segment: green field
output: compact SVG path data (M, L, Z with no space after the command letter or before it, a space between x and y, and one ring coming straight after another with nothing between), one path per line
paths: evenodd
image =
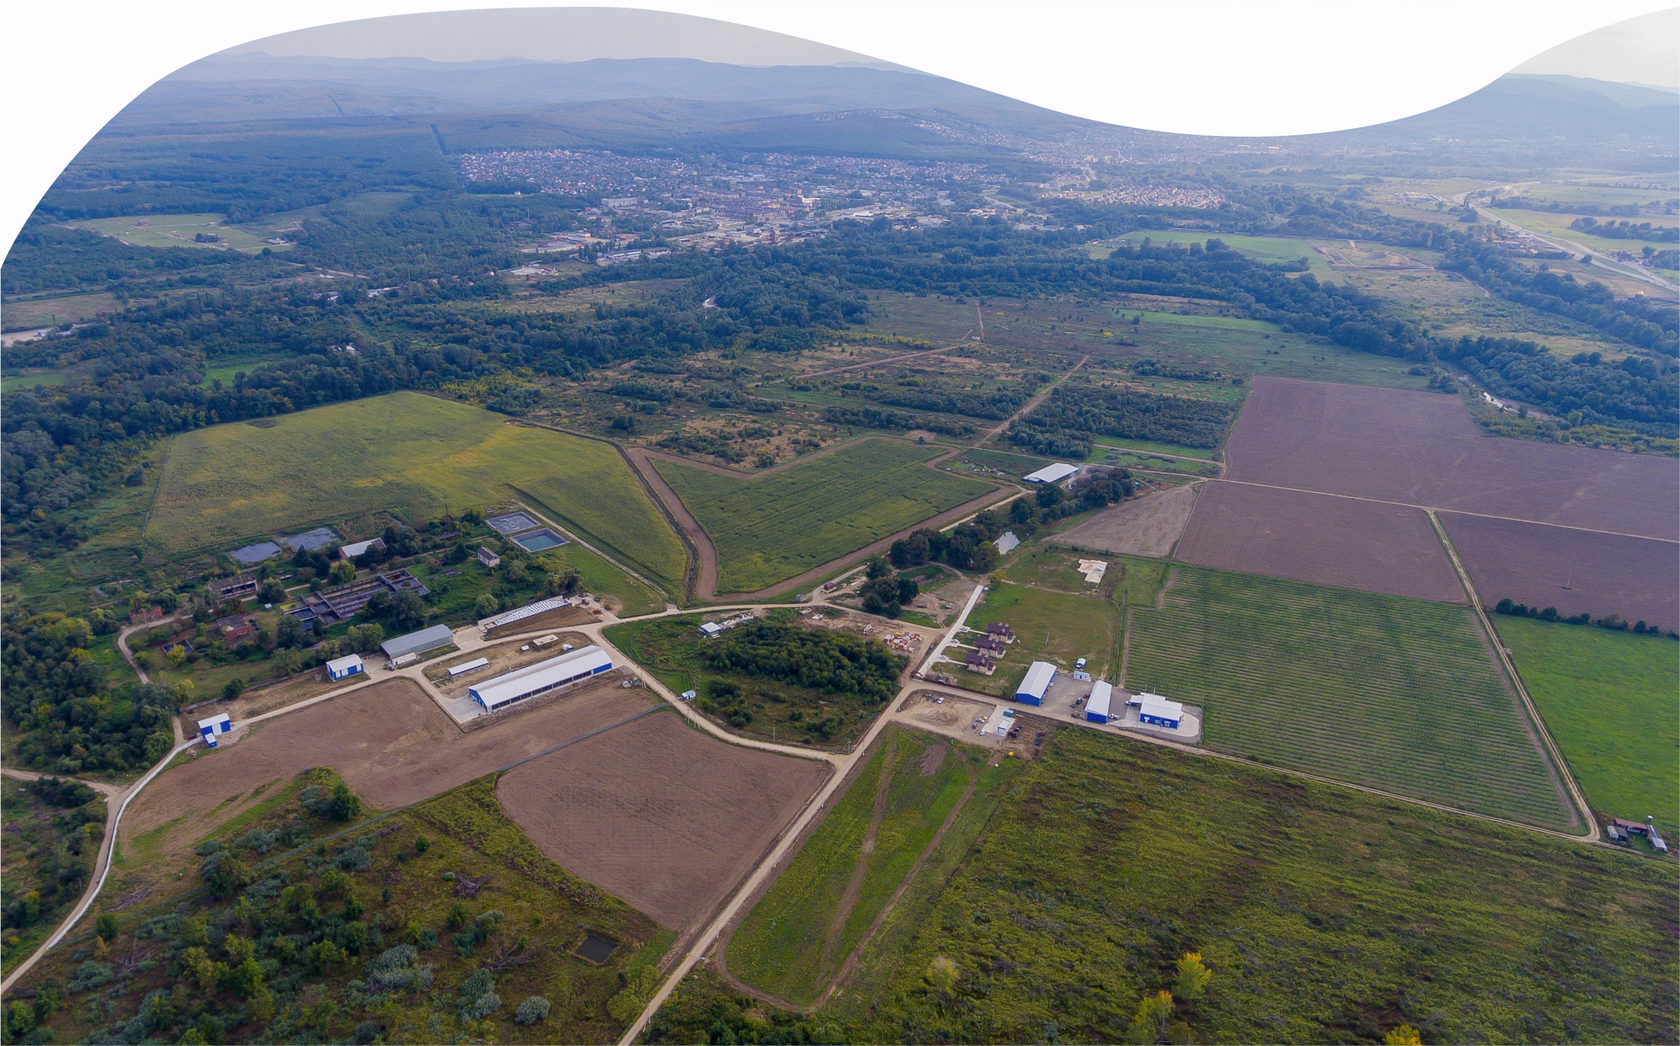
M85 229L118 239L133 246L148 247L199 247L213 249L231 249L247 253L258 253L265 248L275 252L290 250L291 244L265 244L262 238L243 228L224 224L226 215L210 213L172 215L129 215L70 222L72 227ZM218 242L207 244L196 243L194 235L206 233L219 237Z
M28 369L20 368L11 371L0 379L0 393L9 393L22 388L35 387L47 387L63 385L69 376L63 371Z
M883 733L872 757L794 859L754 907L728 942L728 962L732 974L797 1006L814 1003L880 913L962 795L971 778L980 774L988 753L966 746L944 753L933 772L922 771L930 750L946 746L941 739L891 726ZM841 911L850 884L858 890L850 910ZM873 826L874 842L869 854L861 849Z
M1123 239L1134 242L1142 242L1146 237L1155 245L1189 243L1204 245L1210 239L1218 239L1231 248L1258 261L1271 264L1298 262L1302 257L1308 260L1310 272L1319 278L1334 277L1335 271L1313 248L1321 241L1283 237L1271 237L1226 233L1213 233L1196 230L1143 230L1127 234Z
M1131 690L1150 690L1204 709L1204 743L1215 749L1464 809L1553 828L1573 828L1562 793L1469 609L1177 565L1160 609L1137 605L1132 611L1125 685Z
M1680 668L1675 641L1662 638L1499 615L1493 621L1531 697L1595 811L1636 821L1654 814L1666 831L1680 804L1680 778L1675 772L1680 736L1676 716L1676 695L1680 693Z
M1173 964L1185 951L1199 951L1213 974L1205 999L1177 1010L1190 1026L1174 1042L1373 1042L1402 1022L1422 1028L1425 1042L1572 1041L1670 1042L1676 1035L1675 867L1497 825L1473 825L1456 816L1073 729L1062 729L1025 774L906 942L866 952L865 965L883 968L882 985L815 1014L814 1024L839 1023L847 1042L1119 1042L1141 995L1172 987ZM938 955L954 962L959 978L949 996L932 989L924 974Z
M991 485L926 468L923 464L943 449L869 438L765 476L739 477L656 460L658 469L709 535L719 556L719 591L742 592L757 590L807 571L988 492Z
M370 513L391 512L413 522L468 509L487 509L519 498L674 590L680 588L686 557L679 540L618 453L608 444L552 431L508 424L503 416L462 404L404 392L257 421L212 427L178 436L170 443L144 533L147 540L167 555L232 548L249 540Z

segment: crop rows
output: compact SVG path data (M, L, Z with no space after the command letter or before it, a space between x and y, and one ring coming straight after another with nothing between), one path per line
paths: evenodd
M657 467L712 539L719 558L720 590L747 591L767 586L829 561L987 492L988 485L924 467L934 449L871 439L786 470L759 477L742 478L664 462Z
M1551 771L1466 608L1181 567L1159 610L1139 608L1133 614L1127 685L1204 707L1205 743L1220 750L1488 814L1556 828L1567 822Z

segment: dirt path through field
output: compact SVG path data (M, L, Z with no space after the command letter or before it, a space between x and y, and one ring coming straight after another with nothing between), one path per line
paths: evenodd
M896 744L891 752L884 756L871 815L856 861L852 875L831 920L817 967L819 971L829 968L833 963L842 930L861 893L871 858L876 848L880 826L885 815L896 761L891 756L897 755Z
M1001 434L1014 422L1042 405L1056 389L1087 363L1090 357L1088 355L1083 357L1058 379L1042 391L1033 397L1021 408L992 429L988 431L971 446L978 447Z
M856 370L866 369L947 352L962 347L962 342L955 344L836 367L794 375L801 380L819 377L824 377Z
M976 790L978 779L971 764L965 763L967 781L964 791L934 834L859 940L846 960L809 1012L814 1013L829 1001L856 973L860 967L863 953L910 887L918 877L927 861L936 850L949 830L955 823Z

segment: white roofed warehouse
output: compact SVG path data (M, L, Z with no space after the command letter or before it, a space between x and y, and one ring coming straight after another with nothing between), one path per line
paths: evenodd
M1046 692L1056 673L1055 666L1047 662L1034 661L1029 668L1015 695L1015 700L1020 703L1038 706L1043 704Z
M488 711L494 712L512 704L610 670L614 667L610 657L598 646L590 645L494 678L469 688L470 696Z
M1025 476L1024 481L1030 483L1058 483L1079 471L1079 467L1066 463L1054 463Z
M1107 724L1110 718L1112 694L1112 685L1105 681L1095 681L1085 709L1085 716L1088 721L1101 724Z
M408 654L419 654L453 644L453 631L447 626L441 624L387 640L381 644L381 648L388 658L395 659Z

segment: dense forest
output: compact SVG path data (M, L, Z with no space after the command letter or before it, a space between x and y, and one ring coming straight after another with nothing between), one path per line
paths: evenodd
M823 692L852 694L879 705L891 699L897 688L897 678L907 660L875 642L853 634L762 620L739 626L698 649L703 664L715 671L772 679Z

